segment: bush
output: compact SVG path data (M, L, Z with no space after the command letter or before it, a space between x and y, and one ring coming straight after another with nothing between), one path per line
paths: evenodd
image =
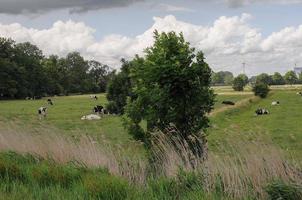
M282 181L275 181L271 183L266 187L266 192L268 193L269 197L269 199L274 200L295 200L302 199L302 192L301 187L298 186L294 184L287 184Z
M258 84L257 82L253 88L253 91L255 95L255 96L259 96L259 97L263 98L267 97L268 94L270 90L269 91L269 86L265 83L262 82L258 82Z
M242 79L244 78L240 76L236 76L238 77L234 78L233 82L233 86L232 86L235 91L243 91L246 84L246 80Z
M84 177L83 184L85 190L92 196L102 200L115 200L126 199L128 195L130 188L126 180L121 179L121 178L110 175L103 174L98 176L99 175L93 174L89 174Z

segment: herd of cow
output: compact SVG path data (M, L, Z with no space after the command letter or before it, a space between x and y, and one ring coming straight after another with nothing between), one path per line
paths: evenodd
M268 115L270 112L265 108L258 108L257 110L256 108L255 114L256 116L263 115ZM231 101L227 100L222 101L222 104L234 106L232 105L235 105L235 103ZM280 102L278 101L274 101L270 104L273 106L281 105L280 104ZM295 94L302 96L302 92L298 92Z
M108 110L102 106L101 105L97 105L93 107L92 112L93 114L86 115L80 118L83 120L94 120L101 119L101 116L106 114L108 115L110 114ZM47 114L47 107L45 106L43 106L38 109L38 115L40 120L44 118L46 118ZM53 99L47 99L47 104L51 106L55 105L54 104L52 100ZM90 95L90 98L96 100L98 100L98 97L95 95ZM25 98L28 100L32 100L35 98Z
M101 119L101 116L106 114L108 115L110 114L108 110L102 106L100 105L95 105L92 110L93 114L86 115L80 118L83 120L94 120ZM40 107L38 110L39 119L45 118L47 115L47 107ZM257 116L262 115L268 115L269 113L269 111L265 108L258 108L255 112L255 113ZM229 101L230 100L226 100L222 101L222 104L229 105L235 105L235 102ZM280 104L280 102L278 101L274 101L270 104L273 106L281 105ZM47 99L47 104L51 106L53 106L54 105L52 100L51 99ZM98 100L98 97L95 95L90 95L90 99ZM25 98L29 100L36 99L42 99L38 97L39 98L34 97L36 98ZM295 94L302 96L302 92L298 92Z

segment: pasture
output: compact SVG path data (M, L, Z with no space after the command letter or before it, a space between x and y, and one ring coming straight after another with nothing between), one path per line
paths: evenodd
M248 87L245 92L233 92L230 87L214 87L217 94L214 109L210 117L212 127L208 130L210 149L217 150L214 146L218 143L222 143L227 139L235 140L238 138L245 138L249 140L258 139L262 136L269 136L274 142L292 155L297 159L302 160L302 126L300 126L302 118L302 97L295 94L301 87L280 86L273 89L269 97L263 100L255 98ZM106 99L105 94L98 94L98 100L89 99L89 95L84 95L60 97L53 97L54 106L48 106L48 114L46 119L39 120L37 114L37 109L41 106L47 106L46 99L36 100L24 100L0 101L0 122L5 123L16 123L25 125L34 129L41 127L50 127L56 129L61 133L71 136L84 135L88 135L102 141L121 148L125 151L141 153L143 149L142 145L134 141L123 127L123 121L121 116L105 115L101 120L93 121L80 120L81 116L86 115L91 113L94 105L106 105ZM271 114L267 116L255 116L254 111L259 107L264 107L270 110ZM236 106L227 106L220 103L224 100L229 100L235 102ZM276 100L280 101L282 105L271 107L271 102Z

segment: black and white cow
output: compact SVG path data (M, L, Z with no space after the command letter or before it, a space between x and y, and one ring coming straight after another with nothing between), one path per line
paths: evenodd
M104 107L99 105L96 105L95 107L94 105L93 112L98 114L102 114L103 112Z
M39 119L41 120L41 119L46 117L47 113L47 108L45 107L40 107L38 110Z
M47 99L47 103L50 105L53 105L53 103L51 99Z
M222 104L229 105L235 105L235 103L231 101L226 100L222 102Z
M280 105L280 102L278 101L273 101L271 105L273 106Z
M302 96L302 92L298 92L295 94Z
M268 115L269 113L269 111L267 109L263 108L258 108L255 112L257 116L260 115Z

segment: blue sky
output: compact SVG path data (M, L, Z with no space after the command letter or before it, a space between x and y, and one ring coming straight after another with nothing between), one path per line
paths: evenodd
M302 46L294 41L302 38L302 26L302 11L302 1L298 0L285 1L281 0L220 0L208 1L204 0L172 1L145 1L121 3L117 0L111 6L110 1L96 0L88 0L88 6L83 4L84 0L69 1L65 0L54 0L53 5L49 3L42 4L44 0L26 0L0 0L0 36L11 37L18 42L31 41L48 54L58 54L63 56L69 51L80 51L85 57L105 62L118 68L119 59L123 57L131 59L131 55L139 52L131 51L124 54L120 49L136 49L140 51L153 42L151 41L145 43L136 38L141 37L147 40L152 40L147 32L151 32L152 27L159 27L164 30L172 30L177 27L175 31L186 31L185 37L199 50L205 51L214 70L229 70L235 73L240 72L242 61L246 62L250 69L246 71L251 75L262 72L270 73L276 71L284 72L292 68L295 62L302 64L299 53ZM43 44L48 40L60 41L61 36L64 45L58 46L53 46L51 50L47 49L48 46ZM205 35L200 37L196 31L190 32L196 25ZM77 39L83 38L83 42L78 44L72 39L75 34L79 35ZM230 33L221 38L218 31L223 31L227 29ZM81 23L77 29L70 31L73 24ZM213 31L219 39L214 38L209 35ZM56 26L59 30L53 28L58 21L63 23ZM48 38L43 38L41 32L46 34ZM254 40L247 39L251 34ZM215 27L216 22L220 23L219 27ZM25 3L17 6L19 1ZM20 25L17 27L12 25L16 23ZM175 18L165 18L171 15ZM72 12L75 8L80 11ZM286 31L291 26L292 30ZM154 17L160 18L156 21ZM67 43L74 41L74 44ZM69 33L70 37L66 37ZM112 45L110 47L104 45Z

